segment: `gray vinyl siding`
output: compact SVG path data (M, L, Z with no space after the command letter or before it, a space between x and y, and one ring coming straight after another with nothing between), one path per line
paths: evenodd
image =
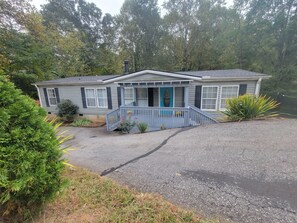
M39 86L40 95L40 99L44 108L49 112L53 113L57 113L56 106L47 107L46 104L43 88L58 88L59 92L60 100L67 99L71 100L75 104L79 107L78 113L88 115L104 115L109 112L118 108L117 84L113 83L112 84L102 85L98 84L98 85L62 86L53 85L43 86ZM81 87L88 88L96 88L109 87L111 88L112 104L112 109L102 108L93 108L89 107L87 108L83 108L81 92ZM221 86L228 85L234 85L247 84L247 93L253 94L255 93L256 85L257 81L250 81L218 82L210 82L204 83L206 82L193 81L189 86L189 93L188 104L194 107L195 101L195 85L208 86L218 86L219 88L217 104L217 109L219 109L220 94ZM168 77L168 78L156 75L150 74L139 76L140 77L129 78L129 82L135 81L146 80L172 80L173 78ZM154 94L154 98L158 95Z
M218 95L217 106L217 110L219 110L219 103L221 94L220 89L221 91L221 86L230 85L234 85L247 84L247 94L255 94L255 92L257 81L245 81L223 82L210 82L204 83L196 81L195 81L191 83L189 89L189 105L194 106L195 102L195 87L196 85L207 86L218 86Z
M43 86L39 87L40 91L40 95L43 107L49 112L56 114L57 112L56 106L52 106L48 107L46 105L45 98L43 90L43 88L50 88L57 87L59 91L59 95L61 100L69 99L70 100L76 105L79 107L78 114L93 115L104 115L109 112L113 110L118 108L117 88L117 84L109 84L107 85L92 85L70 86ZM109 87L111 88L112 104L112 109L104 108L98 108L100 107L93 108L89 107L87 108L83 108L82 98L81 93L81 89L82 87L87 88L100 88Z

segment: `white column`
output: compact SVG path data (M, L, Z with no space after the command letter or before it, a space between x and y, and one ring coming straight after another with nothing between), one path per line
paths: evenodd
M189 86L185 86L187 87L184 87L184 107L188 107L190 105L188 104L189 98Z
M121 106L124 106L125 104L125 90L123 86L121 88Z

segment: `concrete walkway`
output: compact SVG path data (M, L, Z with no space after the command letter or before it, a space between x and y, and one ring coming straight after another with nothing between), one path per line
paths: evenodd
M273 121L257 121L237 123L229 123L205 126L189 129L175 129L143 134L121 135L117 133L106 133L104 129L69 128L71 133L75 135L74 139L68 142L77 147L77 151L72 151L69 157L71 163L85 167L129 185L143 191L161 194L167 199L182 206L192 209L201 214L211 217L220 217L238 222L297 222L297 120L275 120Z

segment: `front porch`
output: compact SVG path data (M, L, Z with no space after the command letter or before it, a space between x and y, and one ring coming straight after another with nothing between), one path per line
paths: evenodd
M106 125L108 131L112 131L116 129L121 121L130 120L131 122L135 121L137 123L143 122L147 123L149 127L148 131L154 131L171 128L176 128L192 126L217 123L217 121L208 114L196 108L190 106L186 108L185 107L181 108L147 107L125 106L121 106L120 108L106 115Z
M195 107L189 106L189 87L192 81L192 80L183 79L167 80L145 80L136 80L127 82L117 82L118 86L118 96L119 108L116 110L106 115L107 130L112 131L116 129L121 121L129 120L138 123L143 122L147 123L149 127L149 131L154 131L169 128L175 128L205 124L215 123L217 121L208 114Z

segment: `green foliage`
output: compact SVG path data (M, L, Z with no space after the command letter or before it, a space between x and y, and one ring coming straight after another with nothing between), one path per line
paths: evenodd
M136 122L135 121L131 121L130 117L129 119L121 121L118 127L118 131L119 130L123 133L130 133L130 132L134 127L136 124Z
M143 69L152 68L156 67L157 61L155 56L158 52L158 42L161 36L161 20L157 2L156 0L126 0L121 8L121 12L117 19L120 35L119 41L119 45L123 53L127 53L129 56L129 58L124 58L131 60L131 71L138 71Z
M37 82L38 80L38 79L37 75L34 74L19 73L11 75L11 80L15 85L15 86L23 91L23 93L29 96L34 99L37 99L38 97L36 88L32 84Z
M148 124L144 122L141 122L137 124L137 127L140 132L141 133L145 133L148 129Z
M76 120L70 124L71 126L75 127L86 126L92 123L90 120L86 119L78 119Z
M82 74L87 75L100 75L121 73L123 69L122 61L127 58L130 62L130 71L136 71L144 69L154 69L171 71L190 70L228 69L239 68L272 75L271 80L263 82L263 93L270 95L289 94L294 88L293 84L296 80L297 34L297 6L295 0L276 1L242 0L234 0L234 7L226 8L223 0L204 0L194 1L168 0L164 2L163 7L165 14L161 18L157 0L126 0L122 6L120 14L114 17L109 14L103 16L101 11L94 3L90 3L85 0L50 0L42 8L40 13L33 9L28 0L6 0L0 2L0 68L12 77L16 73L35 74L39 81ZM23 86L24 92L31 96L30 86L25 82L27 86Z
M74 117L77 113L78 110L78 106L74 104L73 103L71 100L67 99L66 100L62 100L57 106L58 112L58 116L63 118L67 121L72 121Z
M249 120L252 119L268 117L272 117L277 115L276 113L271 110L275 109L279 105L276 101L270 98L265 96L255 97L256 96L246 94L246 95L239 96L238 98L228 99L227 102L227 109L223 113L228 116L229 119L233 121Z
M34 101L28 97L21 94L21 91L16 89L4 76L0 76L0 211L1 215L23 215L30 210L34 210L40 207L43 203L51 198L60 190L62 183L60 176L64 166L62 158L62 152L59 148L59 139L56 138L56 133L52 125L45 121L46 114L45 110L35 105Z

